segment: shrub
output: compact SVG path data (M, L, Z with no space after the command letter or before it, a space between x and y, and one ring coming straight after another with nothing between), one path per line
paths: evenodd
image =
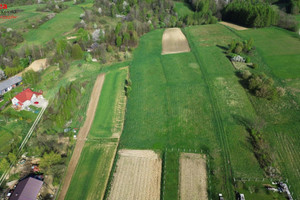
M243 48L241 45L239 45L235 48L234 52L237 54L240 54L242 52Z
M252 74L251 73L250 71L246 70L241 73L241 77L245 80L250 78Z
M252 68L254 69L258 68L258 64L254 63L253 62Z
M246 63L250 63L251 60L250 57L246 57Z
M79 44L74 44L72 47L72 58L75 59L82 59L83 57L83 52Z

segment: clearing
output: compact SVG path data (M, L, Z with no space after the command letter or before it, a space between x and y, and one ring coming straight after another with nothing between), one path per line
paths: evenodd
M207 188L207 180L206 163L205 156L200 154L188 153L182 153L180 157L180 199L185 200L201 199L202 200L208 199Z
M119 159L117 162L117 166L116 171L114 175L112 186L108 199L113 200L120 200L118 199L126 200L130 200L134 199L139 200L160 200L160 188L161 174L162 162L160 158L154 151L146 150L126 150L124 149L119 151Z
M163 35L162 42L162 55L168 54L172 54L185 52L189 52L190 50L190 48L187 40L185 36L180 29L181 28L170 28L165 30Z
M105 75L104 74L100 74L97 78L95 83L94 86L86 114L86 119L84 124L81 128L78 134L76 145L74 149L73 154L69 163L68 166L65 178L64 179L63 185L58 198L62 200L65 199L66 194L68 190L72 177L74 173L81 154L83 148L85 143L86 138L89 132L91 126L94 119L95 114L98 102L105 77Z
M239 31L242 30L246 30L249 28L244 27L234 24L227 22L221 21L223 22L219 22L219 23L234 29Z

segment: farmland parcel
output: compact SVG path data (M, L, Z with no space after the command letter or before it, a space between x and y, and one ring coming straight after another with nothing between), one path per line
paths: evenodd
M116 171L114 175L112 187L108 199L113 200L120 200L118 199L127 200L137 199L142 200L160 200L160 191L161 169L161 160L155 152L147 150L120 150L118 154L119 154L120 158L117 162L117 167Z

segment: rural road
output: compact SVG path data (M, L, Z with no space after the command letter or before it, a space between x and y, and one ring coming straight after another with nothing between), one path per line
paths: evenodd
M75 171L77 165L88 134L92 124L95 114L98 102L101 92L105 77L105 74L100 74L97 78L95 82L88 107L86 115L86 119L77 136L77 141L70 161L67 170L60 193L59 194L58 200L64 200L66 195L73 175Z

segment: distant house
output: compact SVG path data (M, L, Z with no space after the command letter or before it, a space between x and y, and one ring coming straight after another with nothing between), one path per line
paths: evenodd
M42 92L38 93L39 92L33 92L31 89L27 88L27 89L16 95L12 100L12 105L15 109L20 110L26 109L27 108L31 105L38 104L41 98L42 99L43 99L42 94Z
M7 92L21 84L22 84L22 77L21 77L16 76L12 77L6 80L0 82L0 95L2 95Z
M10 197L9 200L36 200L40 190L43 184L43 181L31 177L27 177L29 178L24 179L21 181L20 181Z

